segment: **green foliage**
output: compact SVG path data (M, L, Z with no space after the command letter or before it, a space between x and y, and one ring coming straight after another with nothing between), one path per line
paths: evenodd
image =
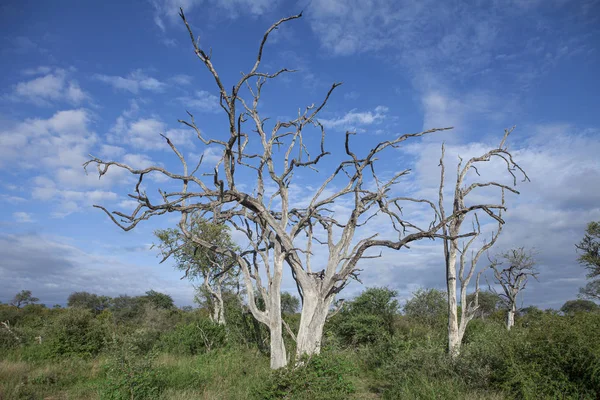
M500 325L488 324L464 349L464 353L460 360L462 376L471 376L471 384L486 387L493 387L519 399L546 398L570 398L574 399L595 398L600 391L600 337L588 334L600 328L600 315L583 313L565 317L551 313L544 313L541 317L530 321L527 328L516 328L507 333Z
M499 295L495 293L488 291L481 291L478 295L478 301L479 307L476 312L476 317L481 318L485 318L489 317L495 313L502 305L502 301ZM474 301L475 293L467 295L467 303Z
M579 289L579 297L586 299L596 300L596 301L600 300L600 279L597 279L587 283L585 287Z
M566 314L572 314L580 312L597 312L600 308L597 304L592 301L588 300L579 299L577 300L569 300L561 307L560 311Z
M112 303L110 309L115 319L119 322L123 322L132 321L140 317L143 311L143 301L142 297L133 297L125 295L121 295L112 299Z
M325 353L302 361L303 365L296 367L283 368L272 372L270 378L263 384L256 388L253 394L255 399L326 399L330 400L341 399L348 399L356 390L352 377L358 372L352 361L340 354Z
M79 292L74 292L69 295L68 300L68 307L88 309L94 313L97 314L110 307L112 299L107 296L99 296L95 294L83 291Z
M108 339L108 331L106 325L99 320L95 318L91 311L82 309L69 309L58 314L47 328L43 338L42 344L34 348L30 348L29 354L31 358L58 358L68 356L83 356L87 357L97 355L105 345Z
M158 247L163 257L173 256L176 262L175 267L180 270L185 272L185 276L191 279L199 278L204 279L209 271L229 266L234 263L234 259L227 255L223 255L189 241L186 238L180 230L176 229L166 229L164 230L157 230L154 232L159 241ZM204 219L193 217L188 228L190 233L199 238L216 247L236 251L237 247L232 241L229 233L229 229L226 225L212 223Z
M195 355L203 352L207 352L224 346L226 342L226 332L224 326L213 322L207 319L203 318L192 322L179 324L174 331L164 335L161 345L166 351L178 354L182 354Z
M103 367L104 377L100 392L100 398L108 400L128 400L133 399L146 400L155 399L159 398L163 385L153 365L156 354L152 352L147 353L143 355L139 355L135 346L129 343L125 343L116 346L112 349L106 362Z
M33 296L31 291L29 290L22 290L22 291L16 294L11 302L11 305L13 305L19 308L25 305L35 303L39 301L39 298L37 298Z
M446 293L435 289L420 289L413 293L413 297L405 303L403 310L405 315L414 320L431 326L436 325L443 324L447 311L448 306L447 304Z
M297 312L300 306L300 299L293 295L288 292L283 292L281 295L281 308L283 314L293 314Z
M169 295L158 292L153 290L150 290L145 293L145 296L142 296L143 301L144 301L156 308L159 309L171 310L175 308L175 306L172 297Z
M596 222L590 222L587 227L584 237L579 244L575 245L580 252L580 255L578 259L579 263L585 266L589 270L588 277L592 278L600 276L600 221Z
M394 299L397 294L396 291L385 288L369 288L364 291L352 301L345 303L342 309L331 321L327 329L333 331L338 337L344 345L360 345L371 344L384 339L394 333L394 320L397 315L399 306L397 300Z

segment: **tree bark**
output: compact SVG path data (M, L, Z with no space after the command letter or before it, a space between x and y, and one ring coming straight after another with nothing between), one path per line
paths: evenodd
M322 336L324 327L328 314L330 306L333 300L333 295L325 299L315 292L307 291L303 292L303 304L301 313L300 324L297 336L297 345L296 356L297 360L306 355L309 356L320 353Z
M269 317L270 345L270 365L271 369L277 369L288 366L287 356L285 346L283 339L282 323L280 288L278 287L271 292L270 297Z
M448 307L448 351L452 358L453 357L459 356L461 340L459 333L459 329L457 307L456 273L456 252L451 250L448 257L447 270L447 285ZM449 245L454 247L454 242Z
M507 330L511 330L511 329L514 325L515 316L516 312L516 303L512 303L507 315Z

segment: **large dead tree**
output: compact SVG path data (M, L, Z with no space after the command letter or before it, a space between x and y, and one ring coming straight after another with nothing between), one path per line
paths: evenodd
M533 251L522 248L513 249L500 254L490 261L490 267L493 271L495 283L501 286L502 292L498 293L508 309L506 324L507 329L510 330L514 325L514 321L517 308L517 297L522 290L524 290L530 277L532 277L537 280L538 272L535 267L536 264Z
M288 362L282 337L281 284L284 267L289 267L302 299L301 319L298 332L291 335L296 339L297 357L320 352L323 329L330 308L336 296L358 273L360 259L378 257L370 249L402 249L415 240L448 237L439 231L455 219L475 210L490 212L504 208L503 204L475 205L462 208L448 216L441 216L432 201L395 195L399 180L411 171L404 169L385 180L377 176L375 162L382 152L396 148L406 140L450 128L433 129L404 135L375 144L370 150L357 154L351 148L352 131L344 136L342 159L321 182L310 199L301 201L291 196L290 189L294 176L312 173L329 153L325 149L325 128L316 118L340 83L333 84L318 105L311 105L299 111L296 118L271 124L258 112L263 85L270 80L291 70L282 69L274 73L259 72L264 48L270 33L286 22L300 18L301 14L281 19L270 27L262 38L254 65L233 86L225 85L212 62L211 54L202 50L181 10L180 15L189 33L195 54L213 77L220 95L220 105L227 117L228 133L227 138L206 138L189 111L189 119L178 121L193 131L201 143L219 150L221 158L211 174L197 175L202 159L192 170L182 153L167 137L163 137L181 162L182 172L175 173L158 166L136 169L122 163L93 157L84 166L95 164L101 177L112 168L123 169L138 177L138 182L131 196L138 204L133 213L111 212L97 204L121 229L129 231L143 220L173 212L181 214L180 229L187 239L197 245L232 258L241 269L246 287L249 309L256 319L267 326L270 332L271 368L284 367ZM215 245L194 234L188 227L191 215L226 225L246 236L246 247L236 251ZM142 189L144 178L153 173L161 174L182 185L172 193L160 190L155 200ZM407 203L434 209L423 227L402 217L402 205ZM377 232L391 231L388 238L378 234L365 234L362 228L374 219L381 223L380 217L388 218L390 229L377 225ZM326 261L313 265L319 247L325 249ZM332 206L343 204L347 212L332 212ZM264 311L258 308L255 293L264 300ZM470 232L458 236L467 238L476 232Z
M471 171L479 177L478 165L489 162L495 159L503 162L515 185L517 181L516 173L520 173L525 181L529 179L525 172L515 161L505 145L514 127L505 133L498 147L487 152L480 156L472 157L463 165L463 161L460 157L457 167L452 210L456 217L443 227L444 239L444 248L448 305L448 350L452 357L458 356L463 337L468 324L473 318L478 308L479 279L482 271L477 274L475 292L472 301L467 302L467 295L468 287L475 273L476 267L480 257L494 245L501 233L504 222L502 215L505 204L505 191L520 194L513 187L493 181L482 181L477 180L467 185L466 182ZM475 190L493 186L501 191L501 206L495 211L489 207L483 209L488 216L497 222L498 226L496 231L492 233L490 240L486 242L477 250L473 250L473 244L480 235L480 224L477 214L474 215L473 235L459 247L459 237L466 214L460 212L466 208L466 197ZM440 160L441 173L438 204L441 219L446 219L444 204L445 170L444 160L445 148L442 145L442 154ZM457 278L460 284L460 320L458 317Z

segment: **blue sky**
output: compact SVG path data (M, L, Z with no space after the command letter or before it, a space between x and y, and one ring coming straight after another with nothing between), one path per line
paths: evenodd
M275 119L293 116L299 108L321 100L332 82L343 82L321 115L333 155L322 163L323 173L333 167L345 129L357 130L355 145L360 149L402 133L452 125L456 129L413 142L381 159L382 173L411 167L414 171L403 187L412 194L432 195L437 184L440 143L448 143L447 162L479 153L498 143L504 129L517 124L509 144L533 182L518 186L523 195L509 198L508 220L496 251L522 245L537 249L541 281L532 283L523 298L524 303L558 308L585 284L585 270L577 264L574 244L581 239L587 222L600 219L600 81L599 77L600 5L598 1L527 0L476 2L314 0L310 2L251 0L159 0L147 2L59 2L5 1L0 7L0 180L0 301L6 302L20 289L29 289L47 304L64 303L69 293L83 289L104 295L137 294L152 289L170 293L180 305L192 303L193 289L168 263L159 266L155 251L150 250L153 229L175 226L177 218L173 215L149 221L130 232L122 232L91 204L104 204L111 210L132 207L126 196L132 179L118 171L100 180L92 173L86 176L81 166L89 154L124 161L138 167L154 163L177 169L177 161L157 134L166 133L190 158L205 154L205 169L216 161L214 149L207 149L176 121L191 110L208 136L221 137L227 133L212 78L195 57L177 12L181 5L205 49L213 48L213 61L228 86L252 66L259 41L267 27L279 18L304 11L304 16L275 32L265 51L264 70L272 72L283 67L299 69L266 87L261 112ZM365 267L362 276L365 285L390 285L405 299L419 286L443 288L442 256L439 247L425 242L399 254L389 254ZM324 175L298 176L296 190L299 198ZM358 293L363 286L353 283L344 297ZM167 189L169 183L156 178L148 184ZM284 287L292 292L295 286L287 275Z

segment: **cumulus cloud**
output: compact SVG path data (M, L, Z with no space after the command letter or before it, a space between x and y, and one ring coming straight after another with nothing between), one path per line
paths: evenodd
M189 130L181 129L169 129L163 121L156 118L146 118L128 119L125 115L121 115L117 120L111 131L109 139L114 145L128 145L141 150L166 150L171 151L169 146L160 134L167 136L175 145L185 145L193 148L192 135Z
M341 130L354 129L361 126L377 124L383 121L386 117L386 113L388 112L388 108L384 106L377 106L373 111L359 112L356 110L351 110L341 117L330 119L319 119L323 126L327 128L337 129Z
M209 92L202 90L194 92L194 96L188 96L180 97L176 99L191 110L195 109L204 112L218 112L220 109L219 98Z
M94 78L111 86L116 89L128 91L134 94L136 94L143 90L153 92L161 92L165 90L167 85L163 82L155 78L149 76L141 69L135 70L125 77L120 76L99 74L94 75Z
M168 79L171 83L183 86L189 85L192 81L192 77L188 75L182 74L177 74Z
M42 106L54 105L54 102L61 101L76 105L80 104L90 99L89 94L82 90L78 83L69 77L69 72L63 69L54 69L44 66L32 69L28 69L23 72L26 75L43 75L27 81L20 82L13 86L12 92L4 97L11 101L22 102L26 102Z

